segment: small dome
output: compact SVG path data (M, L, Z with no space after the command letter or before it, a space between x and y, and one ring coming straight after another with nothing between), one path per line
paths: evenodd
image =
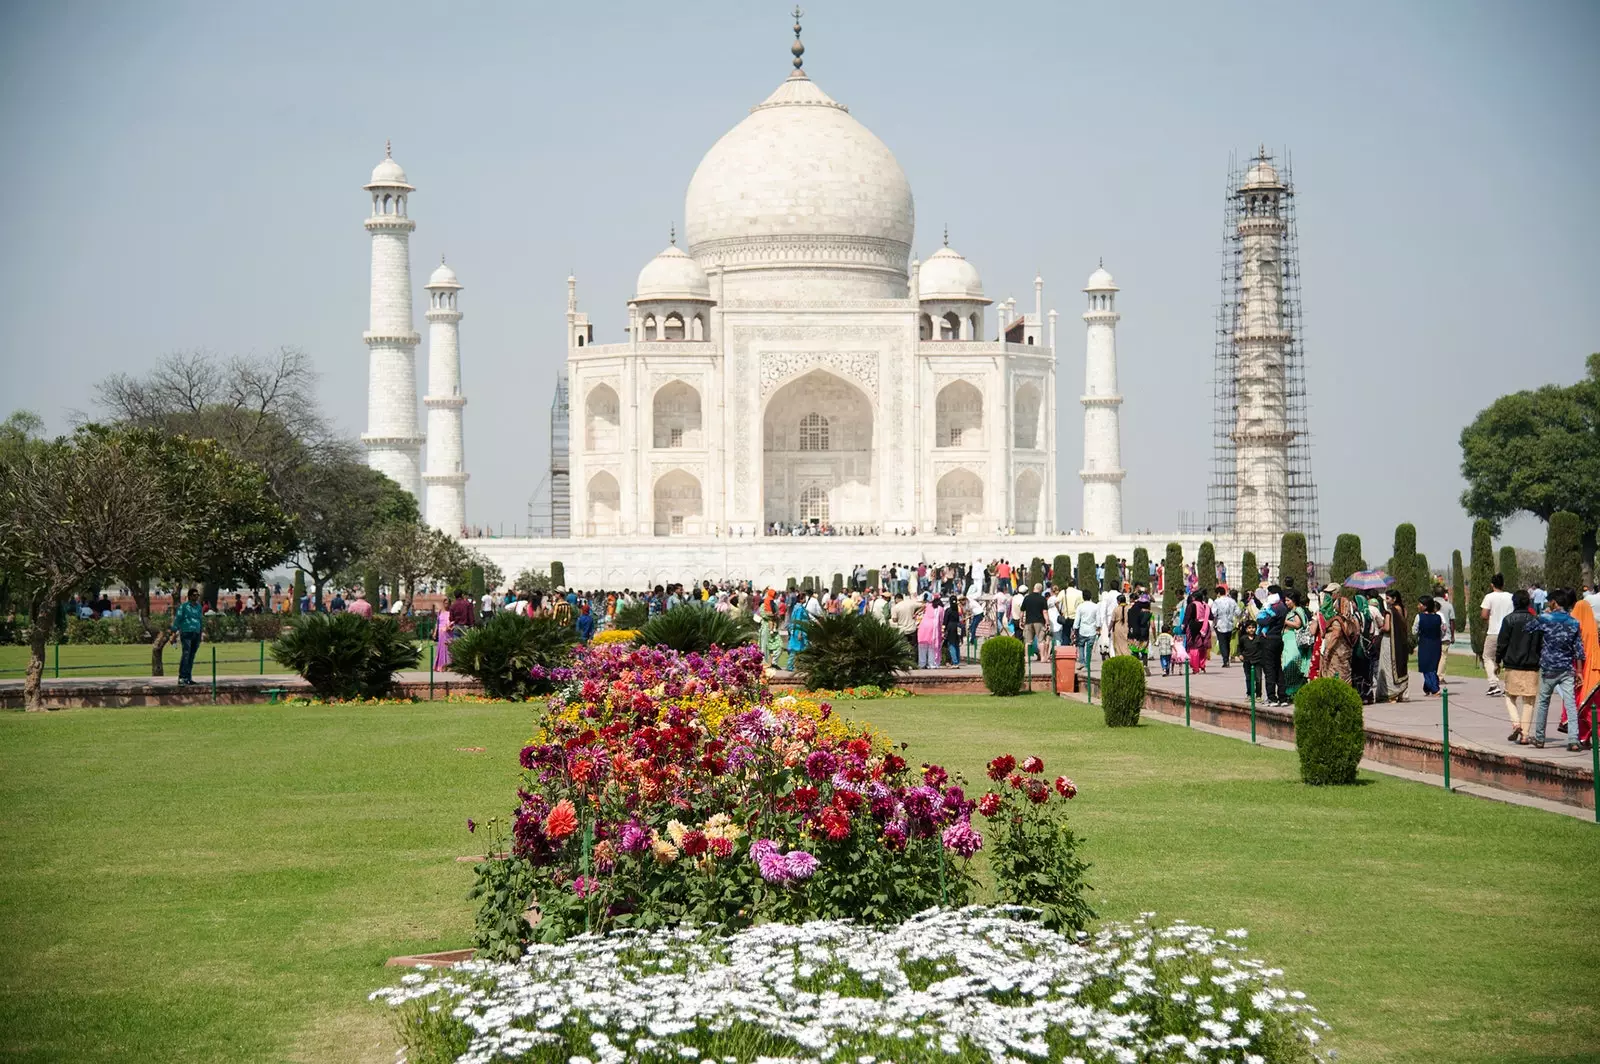
M389 156L386 148L386 157L373 170L369 183L364 187L370 189L376 187L399 187L409 190L415 190L408 182L407 177L402 167Z
M637 279L635 301L672 299L707 301L711 299L709 282L699 265L682 250L673 245L662 251L642 269Z
M919 294L921 300L972 301L989 302L984 297L980 276L976 268L956 251L946 246L941 248L921 264L919 272Z
M455 271L441 260L440 264L430 275L426 288L461 288Z
M1115 291L1119 290L1111 274L1101 266L1091 274L1085 286L1084 291Z
M1264 157L1257 159L1246 173L1242 189L1283 188L1277 169Z

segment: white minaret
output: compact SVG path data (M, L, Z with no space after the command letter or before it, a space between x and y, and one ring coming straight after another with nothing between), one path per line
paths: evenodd
M1118 287L1101 263L1084 288L1089 304L1083 316L1087 326L1085 394L1080 398L1084 409L1084 467L1079 474L1083 482L1083 531L1095 536L1116 536L1122 533L1122 500L1121 483L1125 474L1120 463L1120 406L1123 400L1118 390L1115 331L1120 315L1114 308Z
M369 349L368 429L362 436L370 467L383 472L421 501L421 448L425 438L418 433L415 350L420 338L413 328L411 283L409 267L409 236L416 226L405 210L409 193L414 191L401 167L391 158L386 143L386 158L375 168L366 189L372 196L372 215L364 222L372 241L369 328L363 337Z
M422 479L427 483L426 520L429 525L451 536L461 536L465 527L465 485L470 475L464 471L463 410L467 400L461 393L459 323L463 315L458 306L458 293L463 287L441 255L441 262L428 281L429 305L426 317L430 324L428 375L428 392L422 401L427 409L427 470Z
M1243 202L1238 228L1242 249L1242 296L1235 329L1237 414L1232 436L1236 457L1235 533L1245 548L1273 555L1289 522L1288 453L1293 434L1288 430L1285 350L1290 338L1284 326L1282 244L1287 225L1282 213L1282 197L1286 189L1263 147L1235 194Z

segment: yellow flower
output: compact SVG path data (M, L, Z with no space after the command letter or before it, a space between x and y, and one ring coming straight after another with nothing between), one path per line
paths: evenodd
M667 832L674 846L682 848L684 837L688 829L685 825L675 819L670 821L667 826Z
M720 838L732 842L743 836L744 832L726 813L717 813L707 820L702 829L708 839L715 839Z
M664 840L652 830L651 852L658 864L667 865L676 861L679 855L679 850L674 846Z

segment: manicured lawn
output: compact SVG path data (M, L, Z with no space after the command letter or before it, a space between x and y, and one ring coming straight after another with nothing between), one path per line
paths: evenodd
M437 704L378 708L263 707L91 710L0 716L0 1055L31 1061L392 1061L394 1044L383 1009L365 1003L365 993L399 975L380 966L389 954L459 947L468 941L470 867L453 859L483 846L463 829L468 814L483 820L510 803L518 749L531 728L526 706ZM992 752L1037 753L1080 784L1075 823L1086 837L1097 906L1109 917L1149 910L1252 931L1252 945L1322 1006L1346 1061L1592 1061L1600 1047L1600 1013L1585 979L1600 968L1594 925L1600 917L1600 829L1578 820L1456 796L1379 776L1361 787L1315 791L1296 783L1293 755L1160 724L1111 733L1092 710L1037 695L1008 700L961 696L861 703L847 710L912 743L910 755L959 767L975 785Z
M89 677L147 677L151 675L151 648L147 645L90 645L64 644L47 646L45 679L55 678L54 667L59 657L60 678ZM195 679L208 679L211 674L212 650L216 650L218 675L253 675L261 672L280 673L292 671L278 664L272 654L270 642L202 642L195 664ZM29 657L29 648L24 646L0 646L0 680L22 679ZM175 640L163 650L165 673L168 677L176 677L181 654L180 645ZM428 667L425 658L420 667Z

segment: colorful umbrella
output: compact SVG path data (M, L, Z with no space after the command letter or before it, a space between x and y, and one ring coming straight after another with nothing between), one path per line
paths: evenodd
M1381 569L1376 569L1356 572L1347 577L1343 584L1346 589L1365 591L1384 589L1392 586L1395 582L1394 578Z

